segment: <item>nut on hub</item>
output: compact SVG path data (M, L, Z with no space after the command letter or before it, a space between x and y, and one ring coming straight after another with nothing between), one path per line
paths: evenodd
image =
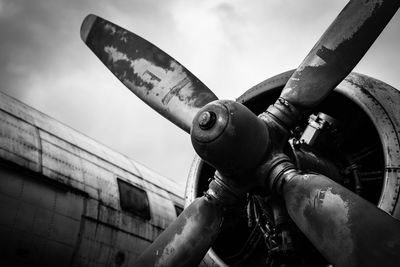
M203 130L207 130L211 128L215 123L216 119L216 115L214 112L210 111L205 111L201 113L198 119L198 123L200 128Z

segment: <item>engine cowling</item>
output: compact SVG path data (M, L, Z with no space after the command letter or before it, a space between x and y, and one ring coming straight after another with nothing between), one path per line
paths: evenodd
M380 81L367 76L355 73L351 73L334 91L327 99L313 110L314 117L299 124L288 147L288 152L299 169L324 173L331 177L337 177L336 181L343 184L394 217L400 218L400 206L398 202L400 182L400 92L394 88ZM264 246L260 236L254 234L256 228L248 226L245 210L234 213L235 220L226 224L223 232L219 237L204 259L207 266L223 266L237 264L257 266L265 266L265 262L268 257L268 250ZM283 87L293 72L292 70L270 78L248 90L236 100L258 115L276 100ZM201 196L208 187L209 180L214 174L215 170L196 155L191 168L186 188L186 205L192 202L196 197ZM319 112L323 118L332 118L337 124L337 128L327 138L322 129L315 125ZM311 142L310 129L312 136L328 143L335 144L334 151L320 142ZM337 103L341 103L341 107L337 107Z

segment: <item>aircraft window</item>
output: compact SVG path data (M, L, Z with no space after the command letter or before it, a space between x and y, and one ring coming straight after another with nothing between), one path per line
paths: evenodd
M120 196L120 203L122 210L126 211L139 216L146 220L150 220L150 214L149 201L146 193L143 189L139 188L117 178Z
M180 206L174 205L176 213L177 216L181 215L180 214L183 210L184 209Z

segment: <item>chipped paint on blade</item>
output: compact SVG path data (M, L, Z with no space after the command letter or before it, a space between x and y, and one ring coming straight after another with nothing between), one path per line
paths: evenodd
M362 8L358 5L348 5L344 8L351 9L353 16L348 16L345 12L340 13L337 19L337 23L332 24L332 29L326 33L330 35L329 39L330 43L328 41L324 46L331 50L335 50L344 40L348 40L352 39L355 34L359 31L373 14L376 10L379 7L383 4L383 0L376 0L374 1L363 1ZM341 38L334 38L338 36ZM343 31L344 28L347 31Z
M299 175L290 180L291 185L296 184L294 191L291 191L291 198L287 204L289 213L299 227L324 256L330 256L334 255L335 262L330 262L343 266L353 263L353 255L355 248L352 233L351 225L352 223L351 218L350 203L344 197L332 181L321 179L323 176L313 175Z
M201 197L192 202L166 230L147 248L134 264L134 266L146 267L151 266L198 266L200 262L209 249L220 231L223 219L223 210L216 202L210 201L205 197Z
M90 18L83 23L89 26L82 26L82 28L90 27L89 33L86 35L85 42L97 56L122 83L146 103L162 115L189 133L193 118L197 112L201 107L217 98L208 88L186 69L171 57L157 47L140 37L110 22L98 17L94 20Z
M283 193L288 211L290 216L299 228L328 261L335 266L381 266L383 258L386 266L397 266L400 261L399 253L400 249L400 225L399 221L369 202L335 182L322 175L314 174L304 175L291 172L283 179L287 180L283 188Z
M172 240L167 245L163 250L161 254L161 257L159 257L156 263L156 266L163 264L169 266L173 266L169 263L170 257L170 255L174 253L174 252L177 248L181 248L190 245L189 241L188 243L186 237L190 235L194 230L195 232L196 223L195 219L192 217L188 217L190 218L187 218L186 222L183 227L182 232L178 233L176 233Z
M309 223L306 227L310 228L306 231L317 231L320 225L314 225L315 215L324 220L330 225L329 229L324 228L318 233L321 237L320 244L320 248L325 251L330 251L338 247L342 247L343 258L349 259L354 249L354 245L351 236L351 231L348 225L349 223L349 204L338 194L333 193L331 188L316 190L310 194L310 201L302 209L304 210L303 214ZM335 216L330 216L331 211L335 211Z
M384 0L373 0L369 1L350 1L322 36L304 60L297 69L282 91L280 96L295 106L305 111L317 105L345 78L361 59L379 35L396 12L400 5L400 1Z

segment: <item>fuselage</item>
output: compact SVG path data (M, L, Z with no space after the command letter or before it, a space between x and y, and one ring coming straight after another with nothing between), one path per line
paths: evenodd
M146 247L172 222L183 207L184 189L172 181L157 174L138 163L124 156L11 97L0 93L0 254L0 266L130 266Z

